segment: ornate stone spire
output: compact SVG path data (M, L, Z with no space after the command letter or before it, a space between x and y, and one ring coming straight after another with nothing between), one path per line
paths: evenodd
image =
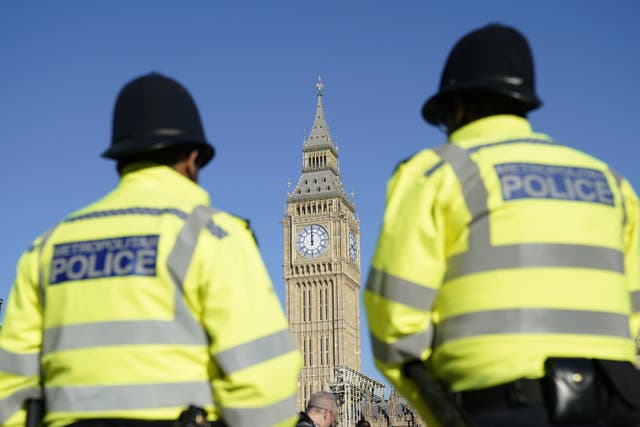
M303 144L303 155L302 174L295 188L289 195L288 201L334 197L340 197L354 211L353 203L346 194L343 188L340 177L337 148L332 141L326 121L322 102L324 85L319 75L317 85L317 105L313 125L310 134Z
M324 114L322 101L323 95L322 90L324 86L319 75L318 77L318 81L316 85L317 91L317 106L314 121L310 135L304 144L304 149L312 149L327 148L336 150L334 145L333 145Z

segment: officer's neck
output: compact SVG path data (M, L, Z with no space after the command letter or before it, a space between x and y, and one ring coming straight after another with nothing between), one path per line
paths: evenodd
M186 159L176 163L172 167L172 168L195 183L198 183L198 177L199 167L197 163L198 152L197 150L193 150Z

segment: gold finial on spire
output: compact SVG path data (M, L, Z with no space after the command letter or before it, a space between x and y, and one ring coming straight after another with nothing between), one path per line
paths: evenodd
M319 74L318 79L318 81L316 85L318 92L321 92L324 86L321 80L321 76Z

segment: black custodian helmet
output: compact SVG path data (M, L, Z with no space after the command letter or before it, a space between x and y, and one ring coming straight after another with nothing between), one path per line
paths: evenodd
M533 59L529 45L525 37L513 28L497 24L490 24L471 32L458 41L450 52L441 77L439 92L427 100L422 109L422 114L426 121L434 125L442 124L445 112L443 101L452 93L468 91L484 91L500 94L519 102L528 111L538 108L542 103L535 91Z
M117 98L113 115L112 140L110 148L101 155L111 159L125 159L129 157L139 157L157 150L178 146L192 146L199 151L197 162L200 167L204 166L214 157L215 148L207 142L198 110L193 99L185 87L176 81L154 72L129 81L121 90Z

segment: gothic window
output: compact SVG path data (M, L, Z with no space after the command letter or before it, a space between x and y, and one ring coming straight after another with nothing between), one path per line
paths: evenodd
M324 294L325 292L325 299L326 303L324 308L325 310L325 318L329 318L328 308L329 306L328 301L329 303L328 295L328 291L327 286L325 281Z
M332 280L330 280L328 281L327 292L327 296L331 295L331 297L327 299L330 299L332 302L335 297L333 294L333 291L331 292L328 291L334 289ZM334 308L332 306L330 310L328 307L327 316L328 318L329 316L329 311L331 315L331 316L335 316L335 314L332 309Z
M304 338L303 353L304 365L308 365L307 360L308 362L307 355L308 357L307 346L307 342L306 338Z
M301 306L302 308L302 321L306 321L307 320L306 315L306 308L307 304L306 297L306 287L303 287L301 296L302 302Z
M328 336L325 336L325 363L328 364L329 364L329 340Z
M307 402L308 401L307 392L307 387L305 383L301 388L302 390L302 396L303 402Z

